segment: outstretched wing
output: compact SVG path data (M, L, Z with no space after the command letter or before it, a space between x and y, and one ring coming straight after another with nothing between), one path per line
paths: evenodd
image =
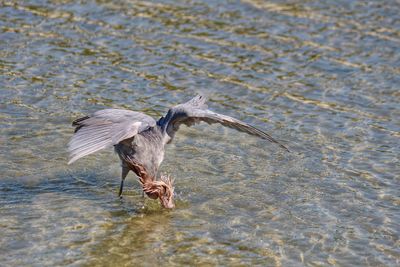
M116 144L156 125L156 121L151 117L142 113L127 110L115 109L106 109L95 112L92 116L88 116L75 120L71 125L76 126L74 135L68 145L68 150L70 153L70 159L68 163L69 164L80 158L100 150Z
M178 130L181 124L184 124L190 126L196 123L203 121L209 124L218 123L222 124L222 125L248 134L253 135L277 144L282 148L289 151L285 146L281 144L265 132L237 119L211 111L207 109L206 100L204 96L199 95L191 100L183 104L178 105L170 109L167 114L166 117L161 119L168 135L172 138Z

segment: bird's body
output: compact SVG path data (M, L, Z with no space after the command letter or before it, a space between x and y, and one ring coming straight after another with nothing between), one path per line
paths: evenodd
M113 146L121 161L122 169L121 185L119 195L121 196L123 188L123 182L129 171L135 172L141 183L144 191L149 197L154 199L159 198L163 206L167 208L174 208L172 182L169 177L161 175L157 180L158 171L164 157L165 147L173 138L181 123L190 126L201 121L209 123L219 123L225 126L263 138L278 145L288 151L286 147L282 145L266 133L248 124L228 116L216 113L208 110L203 96L199 95L187 102L171 108L165 116L156 121L151 117L139 112L117 109L107 109L96 112L92 115L81 118L73 122L73 126L76 126L75 133L69 144L69 149L71 158L69 163L102 149Z
M123 166L129 165L130 159L142 165L146 170L151 177L156 177L159 168L164 158L165 145L163 140L163 136L161 127L157 126L150 128L145 131L138 134L135 137L127 139L115 145L114 146L114 150L119 156L121 160Z

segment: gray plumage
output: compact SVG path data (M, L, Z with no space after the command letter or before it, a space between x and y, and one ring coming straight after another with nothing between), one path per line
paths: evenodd
M115 109L106 109L95 112L92 116L84 117L73 122L73 126L77 126L75 133L69 144L70 159L69 164L82 157L111 146L115 145L124 140L133 137L137 134L156 125L156 121L151 117L142 113L127 110Z
M165 145L171 141L182 124L189 126L203 121L209 124L216 123L262 138L277 144L282 148L289 151L285 146L281 144L265 132L237 119L224 115L216 113L207 109L206 100L204 96L198 95L189 101L171 108L165 116L160 118L157 122L151 117L142 113L127 110L115 109L108 109L97 111L91 116L87 116L79 119L73 122L73 126L76 126L75 133L70 142L68 148L70 155L70 159L69 164L80 158L105 148L113 146L120 158L122 163L122 177L120 191L121 196L123 186L123 182L129 171L134 171L141 179L142 184L146 182L154 182L160 165L163 160Z

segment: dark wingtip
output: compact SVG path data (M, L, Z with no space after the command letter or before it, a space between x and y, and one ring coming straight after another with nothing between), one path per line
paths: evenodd
M291 151L285 146L281 144L279 144L279 146L288 152L291 153Z
M287 147L276 140L271 136L267 133L254 127L255 126L247 125L251 128L261 137L273 143L277 144L277 145L285 150L290 153L291 152Z
M72 122L72 126L78 126L81 124L79 123L91 117L87 116L84 116L86 117L79 118L75 120Z
M75 133L80 129L84 126L83 125L79 123L91 117L87 116L84 116L86 117L79 118L75 120L72 122L72 126L76 126L75 131L74 129L74 133Z

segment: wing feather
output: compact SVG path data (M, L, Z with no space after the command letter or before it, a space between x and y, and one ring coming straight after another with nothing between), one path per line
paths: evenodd
M68 145L68 149L70 153L70 159L68 165L80 158L119 143L124 140L130 138L143 131L155 126L156 124L155 120L151 117L142 113L127 110L117 109L106 109L95 112L92 116L87 116L76 120L71 124L76 127L74 134Z
M204 96L199 95L188 102L178 105L168 111L166 118L162 118L164 121L167 134L172 138L179 129L180 125L184 124L190 126L199 122L203 121L209 124L218 123L224 126L252 135L262 138L278 145L289 152L288 148L280 143L267 133L255 127L237 119L208 110L205 104L206 100Z

